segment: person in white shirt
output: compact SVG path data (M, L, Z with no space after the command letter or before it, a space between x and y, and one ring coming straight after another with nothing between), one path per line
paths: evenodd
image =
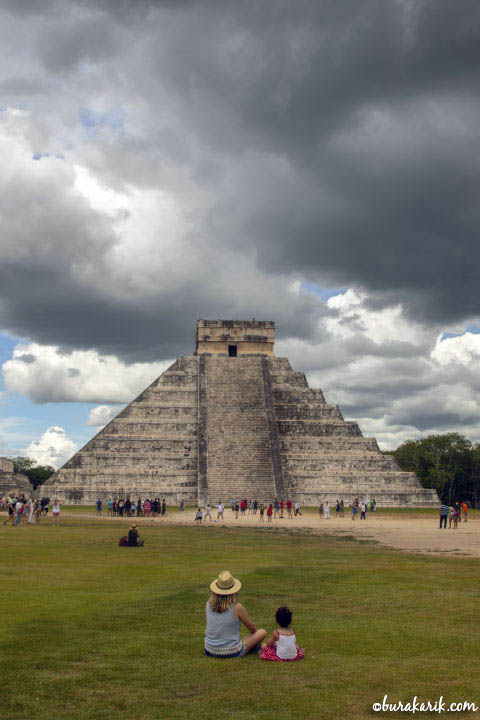
M53 523L56 527L59 523L60 509L60 505L57 499L55 499L54 502L52 509L52 513Z
M220 501L218 505L217 506L217 519L223 519L224 506L221 501Z
M34 519L35 503L33 499L34 498L31 498L29 504L29 511L28 524L34 524Z
M15 512L16 514L14 524L16 525L20 525L20 523L22 512L23 504L21 500L17 498L17 501L15 505Z

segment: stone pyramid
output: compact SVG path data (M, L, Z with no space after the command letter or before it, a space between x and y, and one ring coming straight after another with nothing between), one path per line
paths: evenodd
M379 506L431 506L439 504L436 492L422 488L415 474L401 471L393 456L383 456L374 438L364 438L357 423L344 420L338 406L327 404L321 390L310 388L303 373L293 371L287 359L274 357L274 323L269 321L245 321L199 320L197 324L196 351L193 356L179 358L60 469L44 489L52 497L57 496L65 502L92 503L99 497L165 497L168 503L176 504L182 497L188 503L201 505L245 497L262 501L284 498L310 505L342 498L347 505L354 498L375 499Z

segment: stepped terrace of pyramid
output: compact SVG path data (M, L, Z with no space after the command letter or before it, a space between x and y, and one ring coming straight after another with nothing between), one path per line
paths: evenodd
M120 497L160 497L175 505L182 497L187 503L203 505L242 497L270 502L276 497L312 505L327 501L375 498L378 506L433 506L439 503L436 491L422 488L414 473L401 471L394 458L381 453L374 438L364 438L356 422L345 421L337 405L327 404L321 390L310 388L303 373L294 371L287 359L273 356L275 325L271 321L199 320L197 324L196 349L194 356L181 357L122 411L60 469L45 486L43 492L69 503L92 504L97 498Z
M15 473L13 460L8 458L0 457L0 498L14 496L20 496L24 495L29 498L32 494L32 487L27 476Z

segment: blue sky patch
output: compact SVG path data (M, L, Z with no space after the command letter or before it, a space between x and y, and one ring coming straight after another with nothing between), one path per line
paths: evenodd
M480 334L480 326L475 324L470 324L466 326L464 331L459 333L451 332L447 331L442 334L441 341L452 338L456 337L460 337L464 335L468 332L474 334Z
M334 296L345 292L348 288L326 288L311 282L303 281L301 284L301 289L306 291L315 293L318 297L325 301Z
M95 427L86 425L87 418L91 410L99 404L75 402L36 404L23 395L17 394L7 394L5 386L3 373L0 373L0 382L0 455L15 455L22 454L23 450L32 440L38 440L50 426L62 426L68 435L79 447L86 443L97 432ZM28 341L16 337L8 333L0 333L0 366L12 357L15 346Z
M114 107L100 113L96 112L89 108L83 107L78 111L81 124L89 135L94 136L101 128L108 127L121 135L125 135L124 124L126 116L126 112L120 107Z

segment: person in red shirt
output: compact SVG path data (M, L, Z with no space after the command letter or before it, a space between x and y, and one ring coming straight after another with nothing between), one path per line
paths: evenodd
M468 506L466 502L465 501L462 503L463 517L463 521L467 523Z
M282 518L284 517L283 513L284 509L284 501L282 500L280 500L280 517Z
M287 500L286 506L287 504L287 510L288 518L291 519L292 519L292 504L291 500Z
M241 515L245 515L246 505L246 500L243 499L241 502Z
M270 503L267 509L267 521L270 522L272 521L273 507L271 503Z

